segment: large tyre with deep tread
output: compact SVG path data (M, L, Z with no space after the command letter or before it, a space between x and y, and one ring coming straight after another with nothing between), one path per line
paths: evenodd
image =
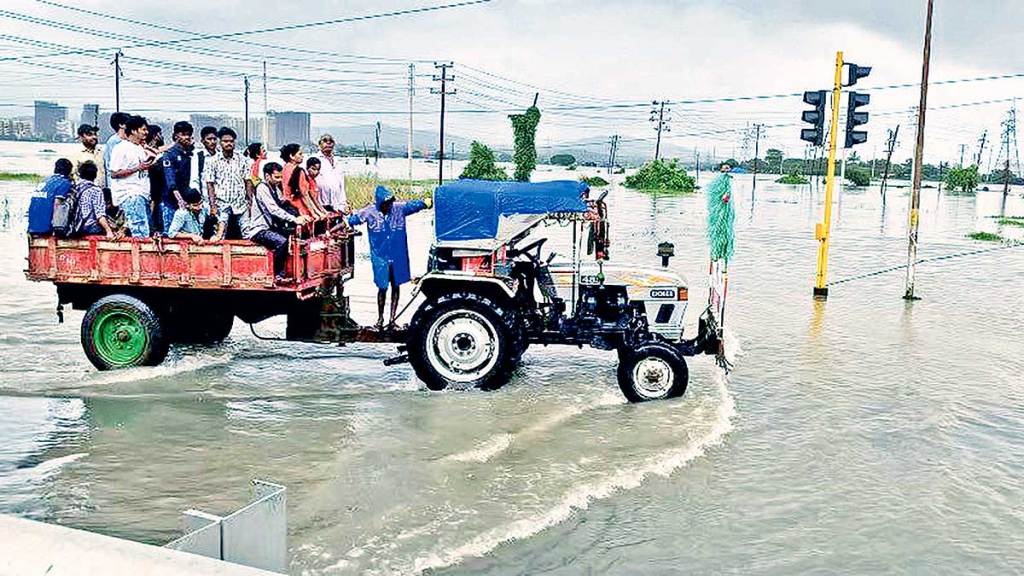
M105 370L143 366L154 366L160 364L166 356L169 345L160 319L151 307L135 297L117 294L101 298L90 307L83 318L81 332L81 340L86 356L97 369Z
M620 361L617 372L619 387L630 402L640 402L665 399L681 396L685 392L688 382L688 370L683 356L674 348L664 342L647 342L632 350L620 350Z
M409 360L418 378L432 390L442 390L449 387L495 390L507 383L524 348L522 331L516 329L518 325L514 311L505 305L485 296L470 292L456 292L444 295L423 305L418 309L411 322L408 349Z

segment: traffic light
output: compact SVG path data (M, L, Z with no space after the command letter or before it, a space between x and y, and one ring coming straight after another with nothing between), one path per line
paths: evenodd
M870 103L870 95L865 93L849 92L848 96L847 117L845 139L845 147L849 148L855 145L863 143L867 141L867 131L856 130L856 127L868 123L869 114L866 112L860 112L856 111L859 107L864 106Z
M825 106L827 97L827 90L819 90L817 91L804 91L803 102L814 107L814 109L802 111L802 121L813 125L813 128L805 128L801 130L800 138L816 146L822 146L824 141Z
M866 77L871 74L872 67L864 66L859 66L853 63L846 63L848 74L847 81L843 86L851 86L855 85L858 79Z

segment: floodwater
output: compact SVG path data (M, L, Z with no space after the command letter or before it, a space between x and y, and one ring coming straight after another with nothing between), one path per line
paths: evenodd
M262 478L287 485L292 574L758 573L1007 573L1024 571L1024 419L1023 246L930 262L918 267L918 303L903 302L903 270L836 285L825 304L810 299L816 253L812 227L822 210L822 189L776 185L762 175L755 193L746 175L735 180L737 250L731 270L728 326L744 350L727 378L706 357L691 360L691 386L681 400L628 405L615 386L614 354L567 348L531 348L511 384L497 392L427 392L406 366L383 367L392 347L332 347L259 340L241 323L223 345L207 349L175 348L165 366L108 373L92 371L77 343L81 312L67 312L64 325L56 324L54 289L23 279L25 184L0 183L0 251L0 435L0 511L153 543L165 543L178 535L178 511L192 507L223 514L245 503L249 478ZM670 266L691 279L689 322L694 325L707 286L702 196L646 196L616 186L609 195L613 261L657 266L656 243L671 239L678 255ZM906 258L907 189L890 189L884 211L876 189L847 189L835 198L830 278L838 280L901 264ZM928 258L994 247L964 237L983 229L1021 240L1021 229L999 225L992 215L1024 215L1021 192L959 195L923 190L920 257ZM365 257L352 289L358 320L371 323L373 290ZM432 215L412 217L414 272L423 268ZM255 327L262 336L282 334L284 324L274 319ZM568 229L546 228L564 255ZM544 170L540 179L575 175Z

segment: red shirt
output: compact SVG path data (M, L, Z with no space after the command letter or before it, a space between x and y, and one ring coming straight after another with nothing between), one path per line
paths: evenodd
M308 194L309 188L309 180L303 169L297 163L289 162L283 167L282 176L283 180L282 185L283 200L287 202L297 209L302 216L312 216L303 199ZM298 176L298 190L296 190L290 185L294 172L297 168L301 173Z

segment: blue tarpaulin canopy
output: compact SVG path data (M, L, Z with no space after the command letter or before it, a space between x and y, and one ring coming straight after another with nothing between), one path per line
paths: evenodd
M464 179L438 187L434 195L436 236L438 241L456 241L490 239L497 234L500 217L521 214L541 214L563 212L584 212L588 209L581 196L590 189L587 184L573 180L542 182L489 181Z

